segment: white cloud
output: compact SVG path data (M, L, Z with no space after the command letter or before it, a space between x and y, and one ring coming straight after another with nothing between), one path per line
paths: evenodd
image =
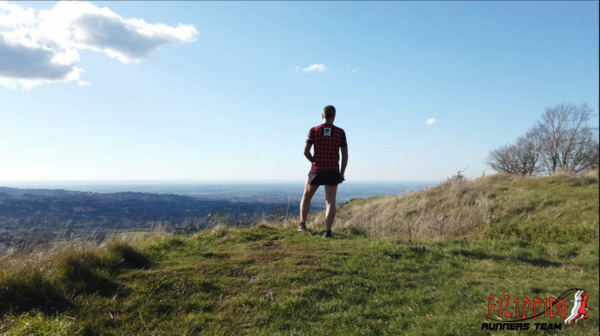
M183 43L195 41L199 34L193 26L180 24L174 27L163 24L150 24L141 19L124 19L106 7L100 8L90 3L66 2L60 2L53 9L40 12L40 28L42 36L57 42L62 45L72 46L81 49L88 49L104 53L125 63L142 59L147 57L155 50L162 45L172 43Z
M74 49L68 49L64 51L66 52L60 53L56 53L52 59L52 63L66 65L71 65L80 60L79 55L79 53Z
M15 27L31 25L36 22L36 18L33 9L28 8L24 8L18 5L8 3L8 1L0 1L0 27Z
M313 64L309 66L302 69L303 72L314 73L319 72L324 72L329 69L322 64Z
M428 119L426 123L427 125L431 125L436 123L436 119L435 118L432 118Z
M79 76L82 70L74 65L80 59L76 50L69 49L59 53L42 47L37 47L12 41L8 39L0 34L0 73L0 84L14 89L20 85L27 89L42 83L53 82L58 82L79 81Z
M36 17L33 11L17 5L0 2L0 27L4 26L14 29L0 32L0 84L10 87L15 87L19 84L26 88L48 82L65 82L74 81L81 85L90 84L80 80L80 74L84 71L74 66L80 61L78 50L86 49L101 52L124 63L137 62L150 56L153 51L166 44L194 42L199 34L192 25L169 26L164 24L150 24L139 18L124 19L106 7L98 7L91 3L81 2L61 1L51 9L40 11Z

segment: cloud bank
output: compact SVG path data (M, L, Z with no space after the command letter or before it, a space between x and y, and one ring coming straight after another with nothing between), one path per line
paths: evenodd
M426 124L428 125L432 125L436 123L436 119L435 118L431 118L427 120Z
M36 14L33 10L5 2L0 2L0 85L14 88L20 86L30 88L41 83L62 82L75 82L86 85L80 78L83 70L75 65L80 61L78 50L91 50L103 53L124 63L137 62L150 56L153 51L166 44L189 43L196 40L199 33L192 25L179 24L175 27L163 24L150 24L139 18L124 19L106 7L101 8L86 2L65 2L58 2L52 9L40 11Z

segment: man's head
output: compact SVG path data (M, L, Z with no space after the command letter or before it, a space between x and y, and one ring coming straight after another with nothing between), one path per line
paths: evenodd
M324 108L322 116L326 121L332 121L335 119L336 111L335 107L331 105L328 105L324 107Z

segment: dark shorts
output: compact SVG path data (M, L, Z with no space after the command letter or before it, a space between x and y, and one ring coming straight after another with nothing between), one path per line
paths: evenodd
M338 172L316 172L311 170L308 175L309 184L314 185L324 185L335 186L342 182L341 174Z

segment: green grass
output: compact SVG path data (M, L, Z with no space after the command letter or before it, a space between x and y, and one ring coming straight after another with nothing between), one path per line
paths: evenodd
M90 268L112 273L113 285L102 287L101 275L91 275L86 288L80 289L76 279L57 277L55 282L79 291L70 298L70 304L55 312L43 314L33 309L20 314L8 312L2 323L2 333L8 335L28 335L33 329L48 330L39 335L134 335L141 334L174 335L217 334L308 335L315 334L462 335L487 334L479 330L487 314L487 299L490 295L518 297L555 297L568 288L579 287L590 290L590 318L580 325L565 326L563 333L578 335L598 334L598 316L594 313L598 305L597 293L592 294L598 287L598 244L541 244L518 240L496 240L452 239L433 242L358 236L341 233L331 240L322 239L318 231L299 233L290 228L260 226L255 228L239 230L211 230L190 237L165 236L139 242L135 252L145 256L153 265L134 263L115 271L118 264L105 262L114 253L108 249L89 261ZM535 322L563 322L558 319L542 318Z
M527 234L512 234L511 215L495 222L488 234L430 239L414 238L398 235L385 237L369 234L366 229L347 225L335 226L333 239L321 238L321 227L313 223L307 232L296 232L292 225L271 224L242 229L215 227L191 236L160 235L130 242L119 241L93 248L72 248L35 256L14 256L8 264L4 258L0 275L0 335L386 335L515 335L518 331L489 332L480 330L487 317L489 296L532 299L555 297L568 288L586 288L589 292L589 318L578 325L563 325L562 331L546 331L539 334L598 335L599 257L597 207L590 207L590 184L569 185L564 179L554 183L557 189L543 195L541 188L552 188L548 181L531 179L511 186L496 185L496 198L507 198L507 204L514 204L507 192L524 198L521 203L533 209L522 214L520 232L536 232L538 223L556 214L543 202L568 203L561 215L570 226L563 234L575 234L583 228L594 227L596 236L570 239L544 234L542 239L529 239ZM532 322L562 323L564 319L541 317ZM353 207L365 207L382 200L375 199ZM594 214L597 221L587 223Z

